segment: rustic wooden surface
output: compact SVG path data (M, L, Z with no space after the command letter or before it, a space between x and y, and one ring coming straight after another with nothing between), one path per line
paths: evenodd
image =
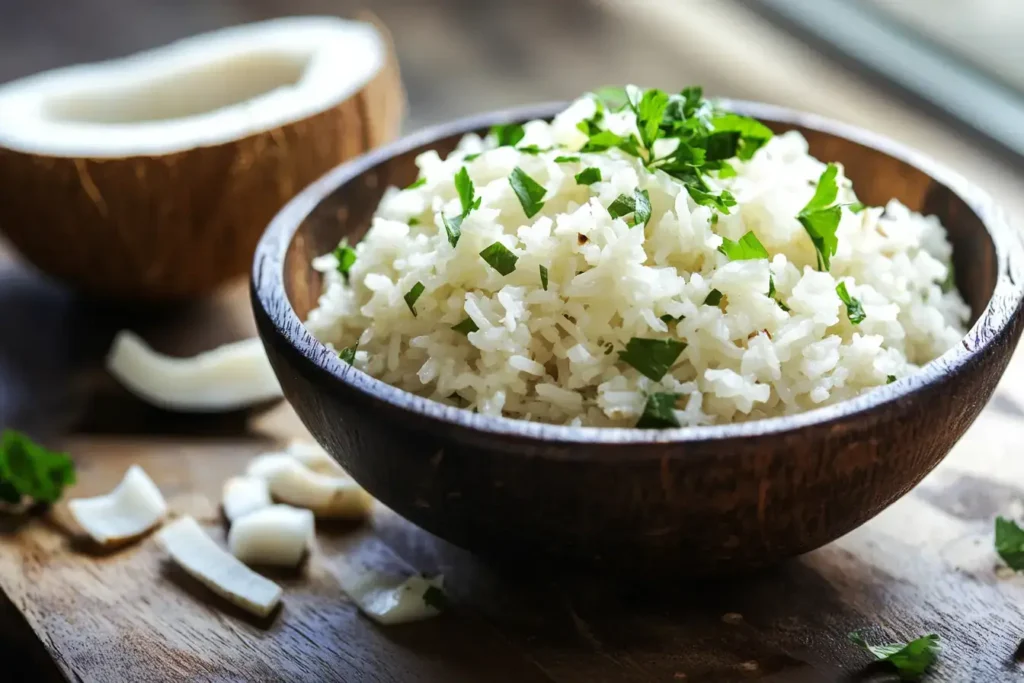
M160 680L529 682L764 681L886 680L878 670L858 678L869 657L845 639L849 630L866 629L876 638L908 638L927 632L939 632L945 644L935 681L1006 681L1024 677L1012 655L1024 634L1024 577L1002 575L992 548L992 519L997 514L1021 514L1024 462L1017 453L1024 431L1024 358L1018 358L993 402L951 456L912 493L865 526L817 552L752 576L714 581L615 586L553 574L540 566L528 574L509 575L417 530L382 508L367 526L321 528L319 550L298 574L275 574L286 586L283 611L268 621L254 620L216 598L169 565L152 537L118 552L97 554L75 532L62 505L42 517L4 519L0 545L0 584L10 603L0 607L7 660L24 669L11 680L156 681ZM141 464L163 489L174 514L195 514L219 540L225 533L216 508L221 480L243 468L247 458L302 430L286 406L261 415L163 422L107 383L95 366L110 331L124 320L121 312L95 318L89 307L8 266L0 272L0 292L21 291L16 301L5 300L4 330L27 330L33 320L44 321L54 333L26 345L20 335L5 335L0 346L5 407L52 396L54 386L85 387L104 399L78 415L86 431L53 441L71 450L81 476L71 495L91 495L111 489L131 462ZM420 570L444 572L455 606L448 615L422 624L384 629L361 617L335 584L329 570L334 554L393 552ZM161 349L184 352L251 330L242 290L233 290L217 301L135 324ZM45 419L25 421L24 415L44 415L39 409L4 416L43 435L82 403L69 396L63 406L49 402Z

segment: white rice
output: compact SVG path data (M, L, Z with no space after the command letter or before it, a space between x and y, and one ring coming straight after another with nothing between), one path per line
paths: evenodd
M817 272L814 246L795 216L810 199L825 165L809 155L805 138L794 132L774 137L748 162L732 161L738 176L708 182L735 195L738 205L712 225L710 208L696 205L680 182L661 172L649 173L639 160L618 150L584 154L580 163L553 162L587 141L575 124L593 114L593 100L583 97L550 123L531 121L520 144L559 150L532 155L469 135L446 160L429 151L416 160L426 184L411 190L388 189L365 238L356 246L357 259L346 284L329 253L313 262L325 275L325 291L306 325L317 338L338 350L356 345L355 367L410 392L486 414L564 424L606 426L634 426L651 392L682 394L675 414L681 425L707 425L790 414L841 401L905 375L942 354L962 338L969 310L957 291L942 292L952 251L939 220L912 212L898 202L856 213L844 207L830 272ZM618 353L632 337L681 339L689 344L667 375L655 383L619 359ZM441 217L461 213L453 177L465 165L483 205L466 217L456 249L450 246ZM636 188L648 190L654 214L645 229L632 228L605 209L621 194L632 196ZM507 178L517 165L547 189L542 211L528 220ZM731 261L718 251L723 236L736 240L753 230L772 259ZM515 271L502 277L479 253L497 240L518 256ZM855 326L835 290L840 280L862 304L867 318ZM573 175L589 166L600 167L604 181L589 186L577 185ZM607 115L609 129L636 130L632 113ZM402 297L419 281L426 285L413 314ZM853 189L840 170L840 203L857 201ZM480 329L465 335L450 329L468 317ZM702 305L713 287L724 295L724 306ZM789 313L767 296L770 276ZM542 289L539 266L548 268L549 287ZM663 315L684 318L666 325Z

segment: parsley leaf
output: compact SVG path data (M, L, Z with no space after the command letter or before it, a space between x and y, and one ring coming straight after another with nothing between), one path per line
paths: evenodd
M947 269L947 275L944 281L940 285L942 293L947 293L956 289L956 281L954 267L952 262L949 262Z
M757 150L773 137L773 131L758 120L732 113L725 113L714 116L711 121L711 126L715 133L715 137L728 136L731 147L730 152L720 158L727 158L736 156L742 160L750 160Z
M608 208L608 212L612 218L616 218L624 216L634 212L636 208L635 198L621 193L612 203Z
M500 242L495 242L480 252L480 256L493 268L503 276L506 276L516 269L517 256Z
M855 202L847 205L851 212L858 214L862 212L867 208L866 205L861 202Z
M712 289L707 296L704 302L703 301L704 305L715 306L719 306L724 295L717 289Z
M635 107L638 128L641 136L641 140L646 148L652 149L654 143L660 136L661 126L669 101L668 95L660 90L652 89L644 92Z
M641 416L635 426L639 429L657 429L681 427L674 413L674 407L681 395L673 393L655 393L648 396Z
M639 225L646 226L650 220L652 215L652 209L648 190L642 190L636 189L634 196L635 209L634 218L635 225Z
M449 243L453 248L456 247L461 235L461 225L464 219L462 215L456 216L449 218L442 214L442 219L447 235Z
M628 342L625 350L619 352L619 359L625 362L637 370L642 374L655 381L660 381L686 347L686 343L670 339L663 340L632 337Z
M544 265L540 265L539 268L541 284L544 291L548 290L549 279L548 274L548 269Z
M867 644L859 633L853 632L848 637L852 642L868 650L877 660L889 663L896 669L901 680L918 680L934 662L939 652L939 637L934 634L929 634L916 639L906 644L894 643L874 646Z
M736 177L738 174L734 167L726 161L721 161L718 170L718 178L721 179Z
M442 219L450 245L455 248L461 236L461 225L470 212L480 207L483 198L475 198L475 187L464 165L456 174L454 178L455 187L458 194L462 211L460 215L449 218L442 214Z
M74 463L67 454L52 451L32 441L27 435L12 429L6 429L0 437L0 500L15 504L27 497L39 503L53 503L59 499L65 486L75 483Z
M509 177L510 185L517 196L527 218L531 218L539 212L544 204L542 200L546 193L545 188L519 168L515 167Z
M554 159L554 163L577 163L581 161L581 158L578 156L559 156Z
M836 252L838 244L836 233L841 217L841 207L834 204L838 194L838 185L836 181L838 166L830 163L820 177L813 197L803 209L798 213L797 218L809 235L817 253L818 270L828 270L830 266L830 259Z
M738 241L733 241L723 237L723 244L717 249L731 260L747 260L766 259L770 256L753 231L749 231Z
M482 153L469 153L464 156L463 160L468 163L473 161L480 157Z
M467 317L466 319L451 327L451 329L464 335L467 335L471 332L479 331L479 328L471 318Z
M552 151L549 149L543 149L536 145L528 145L526 146L518 147L517 150L519 152L531 155L538 155L544 152Z
M347 239L344 239L335 249L333 253L337 261L337 270L344 278L348 283L349 277L349 272L356 259L356 254L355 250L348 246Z
M663 314L659 319L667 324L671 324L676 323L684 319L685 316L673 316L669 314Z
M414 317L417 316L414 306L416 302L425 290L425 286L421 282L417 282L411 289L411 290L404 295L404 299L408 306Z
M338 355L340 360L350 365L354 365L355 356L358 346L354 345L341 350Z
M574 176L578 185L591 185L602 180L602 175L600 169L596 167L589 167Z
M849 294L845 282L840 282L836 287L836 292L841 300L846 306L848 317L852 324L858 324L864 320L866 316L860 301Z
M408 190L415 189L420 187L426 184L426 177L420 177L404 189Z
M894 375L887 375L887 379L886 384L890 384L895 382L896 380L897 382L897 377Z
M591 93L596 99L609 109L615 111L625 107L629 102L625 89L621 86L604 86L599 88Z
M1015 522L1000 516L995 519L995 547L997 552L1010 568L1020 571L1024 569L1024 530Z
M784 312L788 312L791 310L778 296L774 283L773 275L770 274L769 283L769 290L767 296L775 300L777 304Z
M491 128L490 134L495 136L498 146L516 146L525 136L525 132L522 124L510 124L506 125L496 125Z
M417 217L413 217L409 219L408 224L411 227L413 227L420 224L421 220Z

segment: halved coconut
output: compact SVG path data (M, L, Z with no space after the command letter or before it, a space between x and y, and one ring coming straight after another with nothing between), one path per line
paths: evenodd
M115 338L107 359L107 368L114 377L133 393L150 403L169 410L192 412L213 412L234 410L280 397L281 389L260 340L255 338L227 344L190 358L176 358L157 353L136 335L128 331L121 331Z
M165 500L157 487L140 466L132 465L116 488L108 494L91 498L72 499L68 504L69 511L78 524L100 545L114 545L134 539L148 532L161 522L167 513Z
M294 17L244 25L194 37L118 60L59 69L0 86L0 225L17 248L41 269L91 293L131 299L179 299L203 294L249 269L255 244L270 219L295 193L341 162L395 137L404 108L404 97L389 37L372 24L329 17Z

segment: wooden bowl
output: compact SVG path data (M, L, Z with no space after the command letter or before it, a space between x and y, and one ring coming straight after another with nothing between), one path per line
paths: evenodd
M463 134L501 123L551 117L558 105L472 117L422 132L337 168L300 194L273 220L257 248L251 289L257 325L286 396L312 434L379 500L424 529L466 549L503 560L556 562L561 569L696 575L753 568L815 549L854 529L911 489L946 455L987 403L1021 335L1024 249L988 198L953 173L890 140L836 122L761 104L734 102L728 105L781 131L795 129L805 134L815 157L843 163L863 202L882 204L894 196L912 209L939 216L950 232L959 287L973 312L972 328L962 342L917 373L854 399L801 414L744 423L660 431L566 427L479 415L407 393L350 367L308 333L302 323L321 295L321 276L310 267L311 258L329 251L346 235L355 242L362 236L385 188L410 184L417 174L413 158L427 149L449 154Z

